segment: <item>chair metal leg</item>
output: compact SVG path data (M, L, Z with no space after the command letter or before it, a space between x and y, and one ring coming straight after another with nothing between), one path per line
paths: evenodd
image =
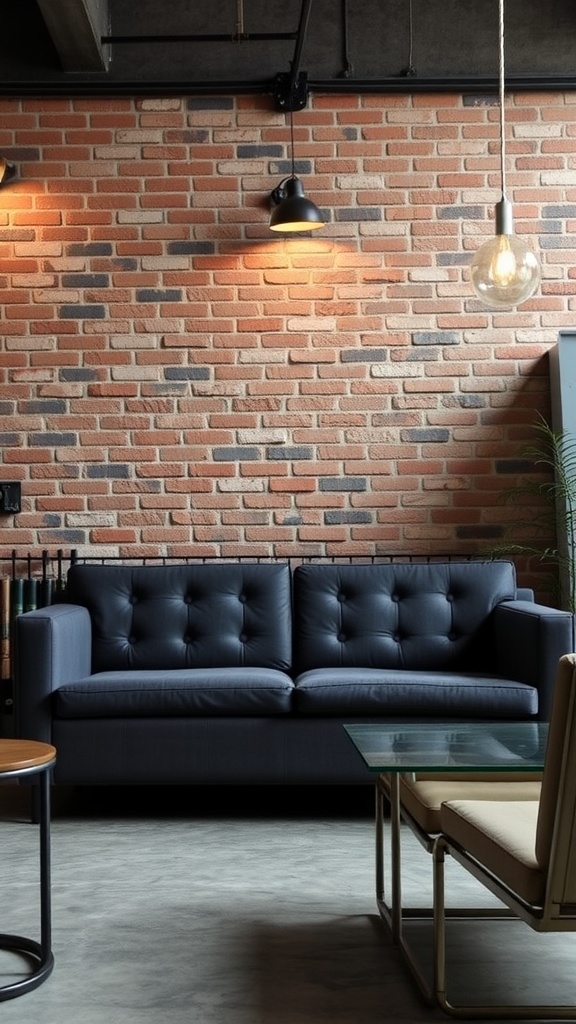
M447 993L446 923L447 917L445 902L445 855L450 852L449 845L441 834L434 842L433 853L434 968L434 992L437 1003L446 1014L459 1019L482 1020L575 1020L576 1016L576 1005L528 1005L524 1004L484 1005L457 1005L450 1002ZM515 914L509 913L507 919L514 918Z

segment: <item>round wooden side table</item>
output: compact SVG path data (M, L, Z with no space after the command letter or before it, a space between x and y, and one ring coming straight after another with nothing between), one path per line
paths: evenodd
M51 947L51 893L50 870L50 769L56 760L56 749L48 743L16 739L0 739L0 778L5 779L21 779L38 776L38 804L40 880L40 942L17 935L0 934L0 949L22 954L32 962L34 968L19 980L0 987L0 1002L25 993L39 986L50 974L55 964Z

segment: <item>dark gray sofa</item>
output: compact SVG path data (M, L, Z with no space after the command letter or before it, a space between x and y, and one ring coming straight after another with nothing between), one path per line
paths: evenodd
M501 561L365 564L254 562L240 562L134 566L75 564L70 569L63 601L19 616L15 626L17 735L52 742L58 751L55 781L70 784L352 784L372 781L341 725L410 716L449 719L548 717L557 661L572 648L573 616L541 605L517 590L514 565Z

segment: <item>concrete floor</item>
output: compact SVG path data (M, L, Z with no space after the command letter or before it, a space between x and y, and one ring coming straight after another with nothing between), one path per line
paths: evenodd
M447 1020L442 1012L424 1005L377 915L374 902L372 793L256 791L139 791L83 791L56 794L52 828L54 973L39 989L1 1005L2 1024L218 1024L375 1024ZM492 922L477 926L459 925L453 944L457 987L465 982L487 999L512 981L520 999L530 985L539 998L576 1000L576 936L536 937L524 924ZM0 929L34 937L37 933L37 829L23 820L27 805L22 790L0 786ZM429 857L409 837L406 848L405 899L426 899L431 865ZM454 899L491 899L461 872L453 878ZM427 926L414 925L413 939L424 955L430 947ZM13 955L0 955L0 982L8 981L16 967Z

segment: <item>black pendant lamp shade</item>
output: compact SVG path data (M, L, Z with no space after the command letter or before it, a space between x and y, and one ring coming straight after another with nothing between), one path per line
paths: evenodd
M305 232L321 228L326 224L326 219L312 201L306 198L302 183L296 175L294 140L293 108L290 103L288 111L289 115L291 172L271 193L272 210L269 223L270 230L281 233L288 233Z
M303 185L299 178L291 176L281 183L272 193L272 201L275 205L272 211L269 225L271 230L281 232L301 232L319 229L325 225L325 219L315 204L304 195Z

